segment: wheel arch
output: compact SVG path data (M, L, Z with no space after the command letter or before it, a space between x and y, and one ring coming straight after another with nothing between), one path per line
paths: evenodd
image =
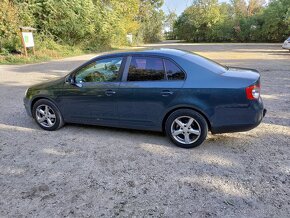
M205 113L200 110L195 108L196 107L184 106L180 106L182 107L177 107L172 109L167 112L163 118L162 123L162 130L164 133L165 129L165 125L166 121L170 115L171 114L176 111L182 109L189 109L194 111L197 112L204 117L207 123L208 127L208 128L211 132L211 124L209 119L205 114Z

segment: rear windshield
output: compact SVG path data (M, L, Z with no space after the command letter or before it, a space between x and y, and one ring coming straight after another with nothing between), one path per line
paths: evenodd
M187 52L187 54L183 57L190 61L207 69L215 73L219 74L226 73L224 72L228 69L227 67L220 64L214 61L202 56L195 53Z

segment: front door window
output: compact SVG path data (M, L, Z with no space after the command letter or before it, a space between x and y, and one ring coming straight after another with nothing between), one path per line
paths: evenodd
M123 58L121 57L117 57L115 58L111 58L99 60L93 62L87 65L80 70L76 73L75 78L76 83L81 83L102 82L114 82L118 81L119 77L119 73Z

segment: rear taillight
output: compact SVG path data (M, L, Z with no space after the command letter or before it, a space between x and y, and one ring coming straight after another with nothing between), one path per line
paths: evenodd
M260 95L260 84L255 84L257 85L253 85L246 88L246 93L247 99L251 100L255 99L259 99Z

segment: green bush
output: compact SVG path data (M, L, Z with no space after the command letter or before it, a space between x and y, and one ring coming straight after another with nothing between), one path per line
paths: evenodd
M218 42L226 41L229 42L282 42L290 33L290 0L276 0L270 1L269 5L264 6L262 0L252 0L247 4L245 0L233 0L228 3L220 3L216 0L194 0L192 6L188 7L177 20L174 27L174 34L180 39L197 42L209 42L213 41Z
M0 45L1 53L3 53L4 49L8 51L11 51L16 49L20 47L19 36L19 30L18 23L19 25L19 20L18 15L17 17L18 12L17 8L8 0L2 0L0 3Z
M11 51L21 49L21 43L19 35L19 26L32 26L38 31L34 32L36 50L39 53L48 52L48 56L72 54L70 50L79 50L86 51L101 50L119 46L128 45L126 36L129 32L135 36L134 41L142 41L149 42L162 40L162 33L163 13L160 8L164 0L128 0L124 1L114 0L31 0L2 0L0 3L0 51L1 56L8 55ZM7 58L12 61L11 57Z

